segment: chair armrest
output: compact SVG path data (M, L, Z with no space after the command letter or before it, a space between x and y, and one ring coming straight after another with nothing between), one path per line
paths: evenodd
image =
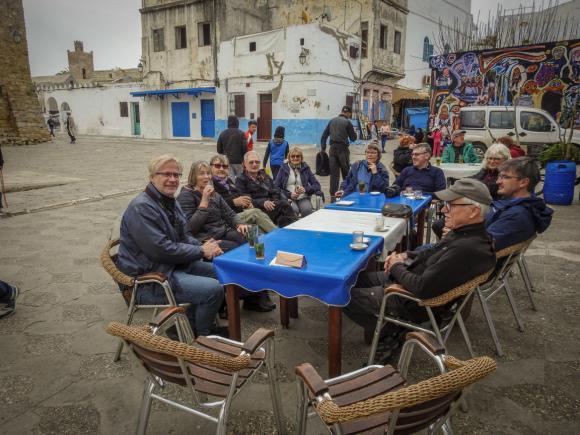
M303 363L295 367L295 372L298 377L302 379L305 384L314 396L320 396L328 392L329 388L328 386L311 364L307 363Z
M268 338L274 337L275 333L273 330L262 328L257 329L245 342L241 349L250 354L253 354Z
M142 275L138 276L136 279L136 283L141 283L145 281L156 281L160 283L164 283L167 279L166 275L164 273L156 272L152 272Z
M440 355L445 353L445 348L438 343L434 338L422 332L414 331L406 334L406 340L415 340L421 343L426 348L434 355Z
M384 290L385 295L392 294L396 294L405 296L409 296L415 298L415 295L403 287L402 285L398 284L392 284L387 287Z
M174 307L170 307L165 309L156 316L149 324L154 327L158 327L167 321L176 314L184 314L185 310L183 307L178 306Z

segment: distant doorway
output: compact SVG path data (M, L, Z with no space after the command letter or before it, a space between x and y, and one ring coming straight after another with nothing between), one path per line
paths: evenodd
M137 102L131 102L131 106L132 128L132 134L135 135L141 135L140 122L140 114L139 103Z
M189 112L189 102L171 102L172 112L172 125L173 137L190 137L191 135L190 129Z
M215 111L214 100L201 100L201 137L209 137L213 138L215 135Z
M257 139L260 141L269 141L271 137L272 129L272 94L259 94L260 99L259 116L257 120L258 125L257 134Z

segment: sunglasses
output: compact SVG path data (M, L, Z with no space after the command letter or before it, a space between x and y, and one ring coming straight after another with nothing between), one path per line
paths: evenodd
M291 155L290 158L293 159L298 158L302 158L302 156L300 155Z
M213 163L212 166L218 169L227 169L229 168L229 164Z

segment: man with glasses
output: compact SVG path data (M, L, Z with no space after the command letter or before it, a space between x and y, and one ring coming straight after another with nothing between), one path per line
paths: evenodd
M485 230L484 217L491 202L491 197L485 185L477 180L466 178L458 181L448 189L436 193L444 202L445 225L451 230L440 243L418 251L390 254L385 263L385 272L373 272L360 275L358 280L351 292L351 302L345 309L345 313L353 320L364 328L365 341L370 344L376 323L376 317L382 301L384 288L392 283L401 284L407 290L420 299L429 299L440 295L492 269L496 260L491 238ZM425 309L412 302L397 298L390 298L386 309L391 315L417 323L429 320ZM401 343L403 329L388 322L381 333L382 351L387 358ZM439 323L450 316L449 307L442 307L433 311Z
M415 190L420 190L431 195L434 192L445 189L446 185L446 180L443 171L439 168L430 164L431 150L430 146L425 143L419 143L413 150L411 155L412 157L413 166L405 167L396 179L394 184L401 190L405 190L408 186Z
M211 172L214 189L238 215L241 222L248 224L253 224L258 225L263 232L267 233L272 231L277 228L268 215L261 210L253 206L251 197L242 193L238 189L233 181L229 176L229 161L225 155L215 155L210 159Z
M258 208L266 213L274 223L280 227L286 226L296 221L298 217L287 200L282 193L279 188L275 187L272 178L262 169L260 169L261 162L260 157L256 151L250 151L244 157L244 171L241 175L237 177L235 183L236 187L242 194L250 197L254 207Z
M499 175L497 180L498 194L502 199L493 201L490 212L486 217L486 224L487 230L494 240L496 249L498 250L529 239L535 234L544 232L550 225L553 213L552 209L546 206L545 202L534 194L534 190L541 177L537 164L529 157L519 157L504 162L499 168Z
M193 237L186 229L186 218L175 197L182 174L182 166L176 158L170 155L163 155L151 160L149 167L150 181L144 191L131 201L122 217L117 265L122 272L133 277L153 272L165 275L170 282L177 304L190 303L187 313L193 331L198 335L209 335L215 333L227 336L227 329L215 327L214 320L224 298L224 291L218 281L212 264L201 260L214 258L222 253L217 241L211 239L202 244ZM147 288L140 287L136 303L147 304L167 304L164 288L155 284L147 284Z

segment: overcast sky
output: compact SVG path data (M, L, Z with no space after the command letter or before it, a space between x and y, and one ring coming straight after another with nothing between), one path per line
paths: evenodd
M94 51L94 69L107 69L117 67L137 67L141 53L140 39L141 33L139 8L142 0L24 0L24 7L32 75L52 75L68 67L67 49L73 50L73 40L80 40L84 41L84 51ZM504 9L517 8L520 4L531 5L533 0L472 0L472 13L477 19L477 11L481 8L481 17L487 17L489 9L494 12L500 2Z

